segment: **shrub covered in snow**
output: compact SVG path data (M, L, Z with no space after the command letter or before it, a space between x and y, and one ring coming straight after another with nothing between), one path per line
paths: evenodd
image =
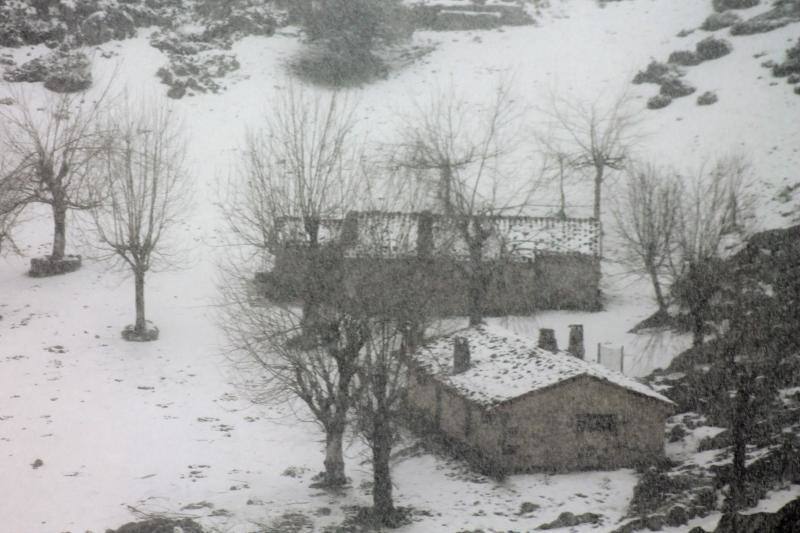
M712 4L716 12L721 12L732 9L744 9L756 6L760 3L760 0L713 0Z
M660 87L660 94L672 98L677 98L687 96L695 92L695 88L682 80L681 78L674 78L663 81Z
M773 66L772 71L774 76L779 77L787 76L793 74L800 74L800 39L797 43L786 51L786 60L779 64Z
M702 62L702 60L695 52L687 50L682 50L680 51L675 51L671 53L668 59L668 63L684 66L693 66Z
M729 27L741 21L739 15L732 11L724 11L720 13L713 13L706 18L700 28L707 31L714 31L728 27Z
M774 3L771 9L744 21L737 23L731 27L731 35L745 35L768 32L794 22L800 20L800 1L796 0L781 0Z
M732 49L732 46L730 42L724 39L717 38L713 36L709 36L696 44L696 54L703 60L710 60L722 57L730 53Z
M647 108L654 110L663 108L667 106L672 102L672 98L670 96L662 94L657 95L652 97L647 101Z
M716 103L718 99L717 95L714 92L708 91L697 97L697 104L702 106L709 105Z
M654 83L659 84L666 79L669 79L678 76L680 73L674 65L667 64L656 61L651 61L646 68L646 69L637 73L633 80L633 84L650 83Z

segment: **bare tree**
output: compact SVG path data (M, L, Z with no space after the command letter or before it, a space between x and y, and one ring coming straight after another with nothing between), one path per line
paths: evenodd
M467 262L460 263L469 282L468 296L469 318L471 326L483 322L486 289L490 274L483 259L484 245L492 234L491 216L501 213L519 213L527 203L537 183L514 175L516 166L522 166L519 150L522 141L520 126L523 111L512 95L508 84L500 82L495 90L492 101L485 105L472 105L451 90L435 92L427 103L417 105L414 113L406 118L402 127L398 153L395 157L396 165L419 171L420 177L433 187L437 211L445 215L467 248ZM514 183L523 183L514 189L508 186Z
M397 515L394 503L390 461L392 450L398 438L398 425L405 396L406 352L415 348L413 329L399 317L382 316L369 319L369 338L358 368L357 391L355 405L359 431L370 448L373 474L372 498L373 502L373 516L380 525L398 527L402 518ZM422 317L416 317L417 327Z
M678 216L675 232L676 257L670 266L674 281L672 293L678 303L685 307L692 321L693 345L697 347L703 343L705 324L708 316L711 300L720 289L721 280L717 274L719 262L725 253L725 246L731 238L741 241L748 230L743 225L752 205L752 199L748 192L749 176L745 160L737 156L720 158L709 169L704 165L693 175L684 179L680 193L681 201L677 212Z
M165 235L185 215L190 195L185 166L185 135L179 117L162 102L135 103L128 101L103 124L104 148L98 160L100 178L93 192L91 212L101 247L107 251L109 257L120 262L132 271L135 288L135 323L122 334L129 340L153 340L157 337L158 329L148 327L145 314L145 276L156 264L164 262L168 253L175 251L174 247L165 242Z
M652 163L642 163L629 161L625 169L626 178L622 191L613 207L617 231L620 238L623 260L635 270L648 276L652 285L659 313L663 317L667 317L668 301L663 286L662 277L668 273L668 268L672 260L675 247L676 227L679 221L678 213L681 197L680 184L674 172L660 169Z
M13 252L18 251L12 235L12 231L18 221L20 213L24 205L24 195L18 179L14 176L6 173L4 163L0 159L0 254L6 251L9 246Z
M607 104L597 100L589 102L571 100L551 95L549 108L544 111L555 123L562 141L573 145L572 153L579 167L587 168L593 170L594 197L593 206L595 219L600 220L602 212L602 190L608 170L618 170L622 168L631 148L637 137L635 114L630 111L628 97L624 94Z
M329 96L312 95L301 88L290 84L278 96L264 120L264 129L248 132L240 168L243 185L231 188L231 197L224 208L232 230L241 244L272 256L279 243L279 223L287 217L300 218L308 251L307 278L301 299L304 306L304 319L310 319L318 303L319 287L317 283L321 278L317 270L324 267L318 261L320 250L320 223L327 218L340 218L357 205L363 185L364 147L354 130L355 122L354 107L343 94L333 93Z
M343 451L343 440L354 393L353 383L362 349L367 339L365 324L341 310L328 309L320 310L314 329L303 322L301 310L276 306L254 295L250 286L239 284L227 284L224 288L225 309L222 323L232 350L240 355L234 361L244 375L262 377L254 381L255 400L275 404L289 405L299 399L310 413L312 419L325 433L325 459L321 485L329 488L347 484Z
M106 99L108 87L93 101L86 101L84 95L44 93L44 105L38 109L24 89L8 88L15 102L13 105L0 107L0 142L9 162L9 173L24 184L24 203L43 203L51 206L54 226L53 247L49 258L53 263L64 259L66 244L66 215L69 210L87 210L93 206L90 196L93 163L103 152L103 135L96 126L99 115Z
M351 405L352 382L363 341L359 321L354 321L347 305L332 305L327 297L332 267L324 258L328 248L320 231L326 219L341 218L349 211L357 208L364 189L364 145L355 133L354 107L343 94L313 95L290 83L273 104L261 130L251 132L247 135L240 168L241 183L234 183L223 207L237 246L272 259L287 245L281 238L281 225L289 219L300 221L302 257L294 267L301 275L299 300L302 310L272 302L253 305L250 270L229 264L227 276L232 282L222 291L226 310L222 320L233 349L261 368L267 377L263 401L280 402L288 396L300 399L325 432L325 471L322 482L327 486L346 485L342 442Z

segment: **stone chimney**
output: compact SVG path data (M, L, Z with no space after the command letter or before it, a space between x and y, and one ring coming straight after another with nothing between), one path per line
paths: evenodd
M585 354L583 324L574 324L569 326L569 341L568 352L579 359L584 359Z
M558 350L557 340L556 339L554 330L549 328L543 328L539 330L539 334L538 347L545 350L553 352L557 352Z
M469 343L467 339L463 337L455 337L454 340L453 363L453 373L458 374L462 373L469 369L470 365L470 352Z

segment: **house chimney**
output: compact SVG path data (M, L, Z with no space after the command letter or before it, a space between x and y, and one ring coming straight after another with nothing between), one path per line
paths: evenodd
M539 329L539 335L538 346L539 348L553 352L557 352L558 350L557 339L556 341L555 333L553 329L545 328Z
M462 373L469 369L470 365L470 352L469 343L467 339L463 337L455 337L454 340L453 363L453 373L458 374Z
M568 352L579 359L584 359L585 353L584 343L583 324L574 324L569 326L569 341Z

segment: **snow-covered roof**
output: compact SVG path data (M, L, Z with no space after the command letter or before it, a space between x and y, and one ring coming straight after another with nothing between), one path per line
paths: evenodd
M422 346L412 355L412 359L418 369L429 374L473 401L490 407L513 399L530 392L546 388L569 379L584 375L608 382L645 396L667 403L673 402L641 382L598 364L579 359L564 351L554 353L540 348L533 339L517 336L497 326L480 325L440 337ZM470 351L470 368L458 374L453 374L453 346L455 337L467 338Z
M599 255L600 226L594 219L575 219L548 217L505 216L480 217L483 229L489 232L489 237L484 245L483 256L486 261L504 257L518 261L535 260L538 254L577 254L595 257ZM432 254L462 258L468 257L468 246L459 228L462 221L454 217L416 213L400 213L375 211L363 212L354 211L347 216L354 229L353 240L347 244L346 255L350 257L393 257L416 256L418 252L419 236L424 229L423 218L430 221L429 231L432 242ZM300 244L308 240L301 217L283 217L276 220L279 237L282 242ZM346 223L344 219L327 218L319 222L319 243L333 242L341 238Z

